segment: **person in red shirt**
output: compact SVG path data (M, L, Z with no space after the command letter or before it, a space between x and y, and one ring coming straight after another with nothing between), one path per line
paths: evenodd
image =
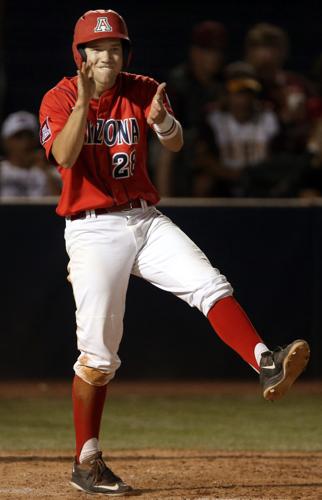
M68 268L76 304L77 342L80 354L74 366L73 399L76 452L71 481L74 487L85 492L118 496L133 492L132 488L113 473L103 460L98 441L107 385L120 365L118 350L122 335L126 292L131 273L141 277L162 289L171 292L202 312L207 317L218 335L259 373L265 399L273 400L282 397L305 367L309 356L309 345L303 340L294 341L284 349L271 351L266 347L243 310L232 296L233 291L225 276L212 266L206 256L173 222L156 209L159 196L147 173L147 131L150 126L164 147L174 152L179 151L183 144L182 127L175 118L165 92L165 83L159 84L151 78L125 72L123 68L129 59L131 46L126 25L122 17L111 9L86 12L75 25L73 52L78 71L75 77L63 79L44 96L40 109L41 141L49 158L56 162L64 183L57 210L58 214L66 218L65 241L70 261Z

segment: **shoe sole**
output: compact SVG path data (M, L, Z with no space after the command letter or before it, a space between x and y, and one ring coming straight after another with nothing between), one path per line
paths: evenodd
M300 340L294 342L289 352L283 361L283 378L277 383L266 388L263 395L266 400L273 401L280 399L286 394L295 381L304 370L306 368L310 355L310 349L308 343L305 341Z
M115 496L113 497L119 496L117 497L128 495L135 495L135 490L131 489L123 492L115 492L111 491L111 492L106 491L102 492L94 491L87 489L71 481L70 480L70 485L77 489L77 490L88 493L89 494L98 495Z

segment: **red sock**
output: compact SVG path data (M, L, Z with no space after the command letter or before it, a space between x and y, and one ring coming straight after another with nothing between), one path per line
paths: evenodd
M106 395L106 390L107 386L93 386L85 382L75 374L72 388L72 392L74 419L74 424L76 439L76 458L78 462L82 448L86 441L94 437L98 439L102 414Z
M220 338L233 349L248 363L257 370L259 370L258 364L255 358L254 351L256 345L263 342L245 312L234 297L229 296L218 301L210 310L208 314L209 321Z

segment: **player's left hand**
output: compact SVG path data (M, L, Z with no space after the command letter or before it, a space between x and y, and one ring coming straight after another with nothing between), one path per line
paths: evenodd
M166 110L163 103L164 93L164 88L166 87L166 83L164 82L159 84L156 92L153 98L149 115L148 114L147 123L150 125L157 124L161 123L164 119L166 115Z

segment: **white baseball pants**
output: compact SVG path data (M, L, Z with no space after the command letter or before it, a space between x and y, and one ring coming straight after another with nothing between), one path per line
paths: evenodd
M109 213L97 216L89 210L86 219L66 220L65 238L67 251L70 259L68 268L76 305L77 345L81 353L73 369L82 378L82 367L86 366L104 372L107 381L113 378L116 370L120 365L118 350L123 331L123 320L128 282L131 274L141 277L159 288L171 292L206 315L215 302L232 294L232 288L226 279L217 269L213 268L205 255L173 222L154 207L146 207L126 211Z

